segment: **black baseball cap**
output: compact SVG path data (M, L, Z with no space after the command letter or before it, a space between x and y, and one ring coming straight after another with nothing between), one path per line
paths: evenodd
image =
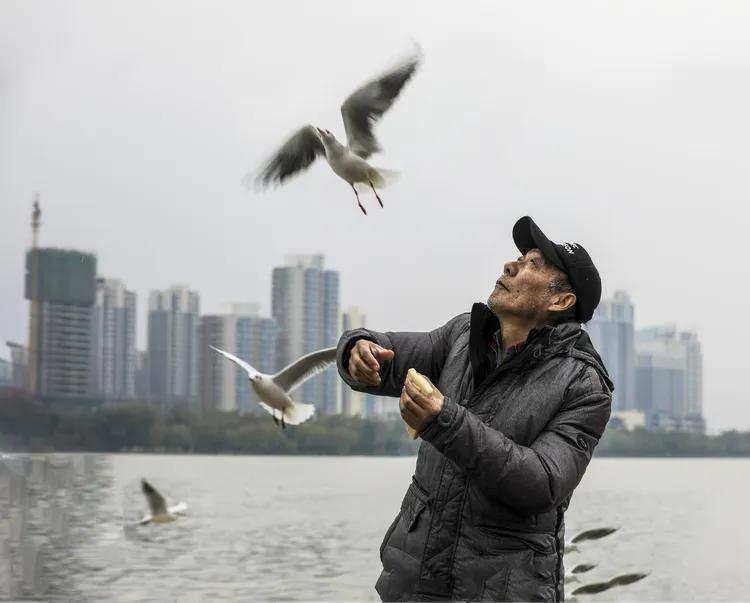
M576 298L576 318L579 323L584 323L589 321L600 301L601 295L601 281L598 271L589 255L581 245L576 243L564 243L560 244L550 241L547 237L529 216L524 216L517 221L513 228L513 238L516 245L523 255L531 249L538 248L545 259L567 274Z

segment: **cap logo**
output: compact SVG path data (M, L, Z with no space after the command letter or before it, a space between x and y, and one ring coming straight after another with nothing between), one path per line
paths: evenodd
M575 254L575 249L576 251L579 247L577 244L573 243L562 243L561 245L564 247L567 253L572 255Z

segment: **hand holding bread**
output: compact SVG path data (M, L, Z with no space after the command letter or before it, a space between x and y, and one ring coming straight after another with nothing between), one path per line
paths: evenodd
M407 371L407 375L400 401L401 416L406 423L407 432L412 439L416 439L420 433L441 410L443 402L443 396L432 384L428 378L418 372L413 367Z

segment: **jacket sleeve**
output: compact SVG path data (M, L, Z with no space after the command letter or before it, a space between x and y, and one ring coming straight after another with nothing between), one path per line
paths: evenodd
M356 329L346 332L341 336L337 348L337 366L340 376L352 389L376 395L400 396L408 368L414 368L435 383L439 378L453 342L463 324L468 325L468 314L463 314L453 318L443 326L428 332L389 332L381 333L365 329ZM393 360L381 363L381 384L377 386L366 386L354 380L348 373L349 352L358 339L367 339L373 341L382 347L395 351Z
M593 368L589 367L569 390L558 412L530 446L522 446L486 424L468 409L446 398L441 412L419 435L427 441L465 472L486 495L495 499L520 515L534 515L556 507L569 496L580 481L609 419L611 407L611 392L603 386Z

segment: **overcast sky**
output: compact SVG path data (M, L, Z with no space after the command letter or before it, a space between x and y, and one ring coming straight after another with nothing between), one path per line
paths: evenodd
M139 295L138 347L144 349L147 292L184 282L200 293L202 313L222 312L231 301L256 301L269 314L271 270L289 253L325 253L326 266L341 271L341 305L359 304L374 329L430 330L488 295L505 261L517 255L509 232L516 218L530 214L553 240L583 243L599 267L605 295L624 288L635 301L637 328L669 323L699 332L704 354L704 408L710 429L750 429L750 400L746 383L749 287L745 239L750 225L748 165L750 146L750 4L726 2L377 2L52 2L1 0L0 5L0 340L27 341L28 307L22 296L23 254L30 241L30 210L34 191L40 191L43 210L41 244L95 251L101 275L119 278ZM385 209L367 197L368 217L361 215L350 188L320 163L282 188L260 194L244 191L239 179L258 165L295 129L306 122L327 127L344 139L338 106L354 88L408 52L413 38L423 46L424 65L376 130L385 150L373 163L401 171L401 179L382 193Z

